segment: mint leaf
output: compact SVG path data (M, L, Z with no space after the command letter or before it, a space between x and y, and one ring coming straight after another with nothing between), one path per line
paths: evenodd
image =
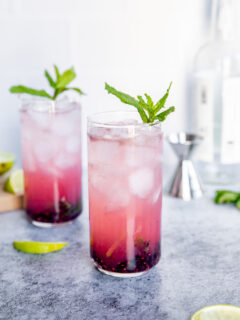
M57 96L59 96L62 92L66 91L66 88L62 88L58 89L56 88L54 92L53 100L56 100Z
M57 89L66 87L71 81L75 79L76 75L75 70L74 72L74 68L70 68L72 69L67 70L61 75L60 76L58 80L57 79L56 87Z
M153 108L154 108L154 104L152 99L149 95L145 93L146 94L144 94L147 100L148 105L149 105Z
M145 93L146 100L146 102L142 96L138 95L136 100L134 97L133 97L117 90L106 83L105 84L105 88L108 92L109 93L114 95L120 99L123 103L131 105L135 107L138 111L144 123L153 123L156 121L164 121L168 115L174 111L175 111L175 107L171 107L163 112L157 114L160 109L163 108L169 93L169 91L171 87L172 81L166 93L158 102L155 106L152 99L149 95Z
M67 87L67 86L72 80L76 78L76 74L74 69L73 67L67 70L62 74L60 73L59 69L55 64L54 66L56 78L56 80L55 81L47 70L45 70L45 76L47 79L49 84L54 90L53 95L48 94L45 90L38 90L23 86L22 85L16 86L11 87L10 90L11 93L23 93L37 96L44 97L49 99L54 100L62 93L65 91L71 90L75 91L81 95L85 93L79 88L73 87Z
M69 87L65 89L68 90L73 90L80 94L81 95L85 95L85 94L81 89L74 87Z
M147 104L142 97L143 96L137 96L139 105L148 112L149 116L149 121L154 115L154 110L151 105Z
M135 245L139 250L140 248L140 250L145 248L146 246L146 244L143 238L141 236L139 237L135 240Z
M53 88L55 88L56 84L55 82L47 70L45 70L45 75L48 81L49 85Z
M154 112L155 112L156 115L164 106L169 94L170 88L171 88L172 82L171 82L168 89L167 90L166 94L156 103Z
M10 92L13 93L21 93L30 94L35 96L39 96L51 99L53 98L44 90L37 90L27 87L20 85L18 86L13 86L10 88Z
M131 105L135 107L138 111L143 121L144 122L148 122L148 118L144 111L144 110L139 104L137 100L129 95L119 91L105 83L105 89L109 92L107 93L112 94L119 98L123 103Z
M85 94L81 89L73 87L69 87L65 88L60 88L55 90L55 94L53 98L56 99L56 97L60 94L65 91L72 90L80 94L80 95L84 95Z
M175 107L171 107L168 109L164 111L159 114L154 117L161 122L165 120L169 114L175 111Z
M56 80L59 81L60 77L60 73L58 68L55 64L54 67L56 76Z
M137 107L138 105L138 101L134 98L129 95L116 90L116 89L112 87L106 83L105 84L105 89L109 92L107 93L112 94L118 97L123 103L131 105Z
M140 252L144 252L148 253L150 248L149 249L150 245L150 241L148 240L149 241L144 241L142 237L138 237L135 241L135 244L136 250L137 248Z

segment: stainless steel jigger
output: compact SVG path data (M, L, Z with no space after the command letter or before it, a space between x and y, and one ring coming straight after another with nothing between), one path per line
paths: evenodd
M172 197L177 197L187 201L201 197L203 193L200 181L194 167L192 162L190 159L195 148L198 146L202 139L200 136L193 134L188 134L182 132L178 133L174 133L167 136L167 140L172 147L179 159L179 163L172 182L169 193Z

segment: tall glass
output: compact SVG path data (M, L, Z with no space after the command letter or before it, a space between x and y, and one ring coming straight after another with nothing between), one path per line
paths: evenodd
M81 109L80 105L65 98L53 104L51 101L40 99L24 100L20 112L22 147L22 156L24 172L25 186L26 213L34 225L44 227L49 227L68 223L78 217L82 210L81 181L82 170L81 157Z
M152 125L141 123L138 114L134 112L109 112L107 113L100 113L88 119L89 193L90 233L91 256L97 268L104 273L115 276L126 277L141 275L157 264L160 258L161 214L162 198L162 132L159 124Z

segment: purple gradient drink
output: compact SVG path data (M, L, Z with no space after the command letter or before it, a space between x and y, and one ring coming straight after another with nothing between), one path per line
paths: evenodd
M38 99L34 100L28 100L24 102L20 112L21 124L22 148L22 153L25 183L26 211L29 217L34 225L46 227L68 223L77 217L81 212L82 208L81 189L81 177L82 173L81 154L81 109L79 104L75 102L71 102L65 99L55 103L53 110L52 107L53 102L47 100Z
M140 123L138 114L134 112L111 112L98 114L88 120L89 183L90 238L91 246L91 256L98 269L105 273L116 276L132 276L141 275L157 264L160 258L161 216L162 194L162 132L159 124L152 125Z

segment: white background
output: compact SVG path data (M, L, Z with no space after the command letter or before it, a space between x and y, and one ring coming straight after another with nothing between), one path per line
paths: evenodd
M23 84L38 88L46 88L46 82L43 76L44 68L51 69L53 64L57 64L63 70L74 64L78 77L74 83L88 94L82 98L82 104L85 116L100 110L117 109L120 105L116 98L107 94L104 89L104 82L106 81L117 88L133 95L147 92L157 99L163 95L171 80L173 82L172 91L167 104L176 106L176 113L170 117L164 126L164 131L168 132L185 129L188 127L191 90L191 75L193 59L198 48L206 40L209 26L211 1L207 0L70 0L0 0L0 61L1 65L0 86L0 151L11 151L17 154L20 164L20 148L18 108L19 102L16 96L10 94L8 90L12 84ZM165 160L169 161L173 154L166 149ZM85 150L84 162L86 165L86 152Z

